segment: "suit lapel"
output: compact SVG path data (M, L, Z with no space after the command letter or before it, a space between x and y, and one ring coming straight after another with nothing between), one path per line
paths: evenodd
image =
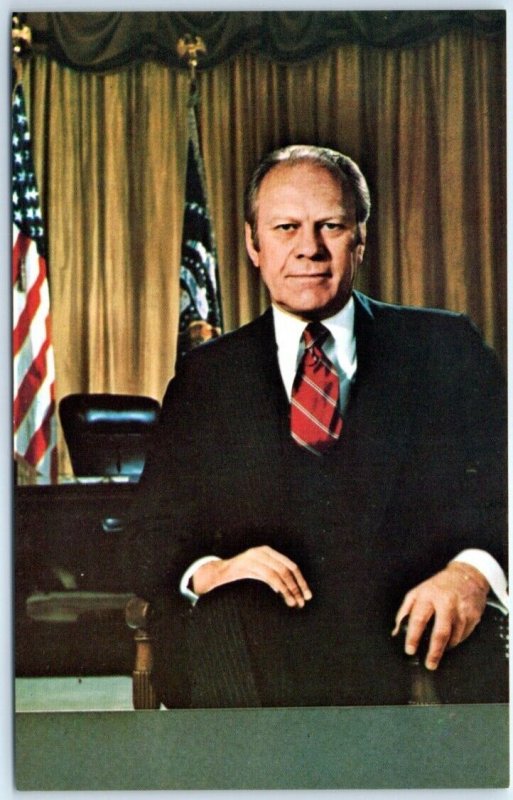
M352 518L361 533L379 525L386 508L408 441L411 422L412 360L404 357L400 314L392 320L384 318L381 307L355 292L355 332L357 343L358 369L347 411L343 434L336 446L319 461L319 467L336 491L347 500L344 504L348 524ZM251 371L249 382L242 390L241 407L250 407L254 441L266 442L270 471L276 467L276 480L283 455L287 461L298 452L289 435L289 404L279 371L272 313L270 309L247 327L241 352ZM315 458L300 451L298 458Z
M273 451L281 447L284 426L288 427L289 404L283 384L278 362L272 310L268 309L263 315L241 330L242 336L239 343L240 365L240 373L244 378L239 387L240 408L248 411L247 415L252 428L251 437L254 441L264 442L266 447Z
M412 415L411 411L412 389L411 359L406 358L402 340L400 318L384 320L379 306L355 292L355 332L357 344L358 368L347 412L344 431L339 447L342 490L351 493L351 511L359 521L359 525L378 526L385 510L402 461L409 437Z

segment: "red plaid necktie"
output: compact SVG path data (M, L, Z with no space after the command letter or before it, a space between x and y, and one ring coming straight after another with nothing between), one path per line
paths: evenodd
M333 365L323 352L322 346L330 333L319 321L308 324L303 334L305 349L304 354L298 368L292 391L291 404L291 435L297 443L317 455L321 455L335 443L341 434L343 423L339 410L339 377Z

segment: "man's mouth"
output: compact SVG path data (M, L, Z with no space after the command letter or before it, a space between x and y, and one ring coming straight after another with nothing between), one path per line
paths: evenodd
M288 278L295 282L312 283L326 280L331 277L330 273L324 272L320 273L297 274L289 275Z

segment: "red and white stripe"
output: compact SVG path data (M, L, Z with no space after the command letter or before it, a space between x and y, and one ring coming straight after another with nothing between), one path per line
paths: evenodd
M55 377L54 356L51 337L51 325L49 292L45 259L38 254L36 243L13 224L13 231L13 383L13 408L14 452L38 472L47 482L55 482L57 478L56 431L55 416Z

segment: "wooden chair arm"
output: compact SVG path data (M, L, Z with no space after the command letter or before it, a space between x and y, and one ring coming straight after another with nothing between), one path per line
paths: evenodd
M148 601L134 595L126 604L125 609L125 617L127 625L134 630L139 629L145 630L148 626L151 615L151 606Z
M149 602L139 597L132 597L125 606L125 618L128 626L135 630L134 639L136 651L134 669L132 673L132 693L134 709L159 709L160 701L151 682L153 663L152 636L147 629L151 613L151 606Z

